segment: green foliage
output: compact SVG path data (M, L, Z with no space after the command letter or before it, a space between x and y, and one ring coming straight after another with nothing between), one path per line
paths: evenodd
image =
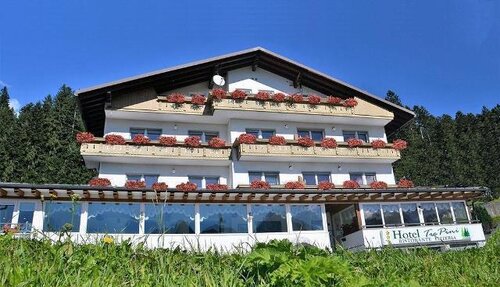
M9 96L5 87L0 94L0 181L11 182L40 183L86 183L95 173L85 168L79 153L79 147L75 139L75 134L83 129L83 125L76 100L72 90L66 86L62 86L55 97L48 96L41 102L28 104L22 108L16 117L13 110L8 107Z
M0 286L495 286L500 280L500 232L496 232L489 240L484 248L442 252L425 249L406 250L390 249L354 253L346 251L331 252L308 246L295 246L286 241L274 241L268 244L258 244L249 253L221 254L214 252L190 252L178 250L147 249L140 245L134 247L129 241L119 244L98 242L94 244L76 245L69 241L51 242L43 240L16 239L11 235L0 236Z

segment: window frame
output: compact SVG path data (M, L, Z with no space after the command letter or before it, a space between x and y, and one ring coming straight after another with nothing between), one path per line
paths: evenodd
M314 185L318 185L319 183L318 175L328 175L328 182L332 182L332 176L331 172L326 172L328 171L323 172L319 171L315 172L316 171L304 171L303 170L302 175L304 182L306 182L306 185L312 185L307 183L305 179L306 174L309 175L314 175L315 180L315 184L311 184Z
M320 129L302 128L297 128L297 138L301 137L300 136L299 133L302 132L307 132L309 138L315 140L313 139L312 132L321 132L321 139L319 140L320 141L325 138L325 129ZM316 140L314 141L318 141L318 140Z
M146 183L146 176L151 176L156 177L156 182L159 182L160 175L158 174L140 173L142 174L136 173L125 174L126 178L126 181L133 180L128 178L131 176L138 176L140 177L139 181L144 181ZM152 185L150 186L146 184L146 188L147 187L151 187Z
M201 186L197 188L206 189L206 184L207 186L206 179L209 178L217 178L217 184L220 184L221 176L212 176L188 175L188 181L191 182L192 182L191 179L196 178L201 178L201 180L202 186Z
M368 183L367 176L367 175L371 176L372 174L374 177L375 181L377 181L377 173L375 172L359 171L355 171L357 172L349 172L349 180L352 180L352 175L361 175L362 179L362 184L359 185L368 185L372 182Z
M268 132L272 132L272 136L275 136L276 134L276 129L258 128L246 128L245 131L245 133L249 134L250 133L255 134L251 132L248 131L256 131L258 140L259 139L266 139L263 137L263 133L264 131Z
M133 134L142 134L152 140L158 140L156 139L152 139L150 138L149 131L156 130L154 131L159 131L158 138L163 134L163 130L160 128L144 128L134 127L130 127L129 129L130 139L131 139L134 137ZM132 130L141 130L144 132L140 133L132 133Z
M253 173L255 174L260 173L260 180L268 182L266 179L267 177L267 175L276 175L277 180L277 184L274 186L280 185L280 175L279 171L247 171L248 175L249 183L253 182L250 179L250 174Z
M207 134L212 134L216 135L213 137L220 137L220 133L219 131L205 130L188 130L187 134L189 135L187 136L199 136L200 138L200 142L203 143L208 143L207 138Z
M362 140L367 143L368 143L370 138L369 139L369 135L368 131L360 130L342 130L342 133L343 141L346 142L351 138L346 138L345 133L354 133L354 138L359 139L360 139L359 136L360 133L366 134L366 141Z

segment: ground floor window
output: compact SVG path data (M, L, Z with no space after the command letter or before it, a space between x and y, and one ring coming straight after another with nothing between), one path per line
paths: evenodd
M3 227L4 224L11 224L14 210L14 205L12 204L1 204L0 207L0 223Z
M195 234L195 204L145 204L145 234Z
M404 223L408 225L416 225L420 224L420 220L419 217L417 204L413 203L404 203L406 204L401 204L401 207L403 218Z
M323 225L321 207L320 205L291 205L290 209L292 220L292 226L294 231L322 230L323 230Z
M44 211L44 218L43 231L52 232L68 231L73 232L78 232L80 227L80 223L81 205L75 202L55 202L49 201L45 202Z
M253 224L253 233L278 232L287 232L286 210L285 205L270 205L259 204L252 206Z
M247 205L223 204L200 204L200 233L248 233L247 216Z
M367 204L363 205L363 211L365 223L366 226L372 226L381 227L383 224L381 212L379 204Z
M88 208L87 231L89 233L119 233L132 234L139 233L140 208L140 204L120 203L96 203L90 202Z
M383 204L382 206L382 210L385 222L384 221L385 226L398 225L402 224L400 214L399 205L397 204Z

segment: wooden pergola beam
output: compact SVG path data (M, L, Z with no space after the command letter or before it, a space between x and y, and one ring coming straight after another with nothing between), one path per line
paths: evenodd
M15 188L14 191L17 196L22 198L23 196L24 198L25 193L24 191L18 188Z
M370 197L370 199L373 199L371 200L379 198L382 196L382 193L374 193L376 194L372 194Z
M273 196L273 201L279 201L282 197L282 195L281 194L277 194Z
M83 190L83 194L85 199L90 199L90 194L88 190Z
M118 200L119 196L117 191L113 191L113 198L116 200Z
M7 196L7 191L5 189L1 188L0 189L0 196L3 197Z
M41 192L37 189L32 189L31 192L36 198L40 198Z

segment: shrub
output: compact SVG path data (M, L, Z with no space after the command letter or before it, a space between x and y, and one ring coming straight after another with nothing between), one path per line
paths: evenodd
M242 134L238 137L238 141L241 143L246 144L252 144L256 143L256 139L257 139L255 135L251 134Z
M159 143L164 146L172 146L176 145L177 141L178 140L174 137L168 136L161 136L159 139Z
M213 137L208 143L209 146L213 148L221 148L225 147L226 144L224 140L218 137Z
M398 182L397 186L401 188L410 188L414 187L414 183L410 180L403 178L401 178Z
M339 97L332 96L328 96L327 101L329 104L333 105L337 105L341 103L342 99Z
M231 93L231 95L232 99L239 100L243 100L247 97L247 93L245 91L241 90L236 90Z
M307 97L308 103L312 105L316 105L320 103L321 101L321 97L317 95L312 94L314 95L310 95Z
M124 145L126 142L123 136L114 134L110 134L105 136L105 140L106 144L115 145Z
M371 142L371 144L372 148L376 149L383 148L387 145L386 144L383 140L378 139Z
M275 102L284 102L286 99L286 95L282 93L277 93L272 96L272 100Z
M323 138L320 144L322 148L335 148L337 147L337 143L335 139L333 138Z
M297 142L298 144L299 145L305 147L311 147L315 145L314 141L311 138L307 137L299 137Z
M191 97L191 103L195 105L204 105L206 100L205 96L204 96L200 94L196 94Z
M357 181L351 180L347 180L343 182L343 188L348 188L352 189L359 188L360 186Z
M216 191L224 191L228 189L228 186L224 184L208 184L206 187L206 189Z
M167 191L168 185L164 182L155 182L154 184L153 182L152 188L153 190L158 191Z
M399 139L397 139L393 141L393 145L392 147L397 150L403 150L407 148L407 142L405 140Z
M167 102L172 103L179 104L183 104L185 101L185 96L183 94L179 93L173 93L167 96Z
M270 184L268 182L260 180L255 180L251 182L250 187L252 189L268 189L270 188Z
M286 143L286 139L282 136L278 136L275 135L271 136L269 140L269 144L274 145L285 145Z
M388 187L387 183L386 183L382 181L375 181L370 183L370 187L373 189L387 189Z
M109 179L105 178L101 178L95 177L97 178L93 178L87 183L91 186L100 187L104 187L111 186L111 183Z
M150 139L142 134L138 134L134 136L132 140L133 143L139 145L144 145L150 143Z
M190 136L184 139L185 146L186 144L189 147L199 147L201 144L200 140L201 140L199 136Z
M285 186L286 189L303 189L305 188L305 184L303 182L299 181L291 181L286 183Z
M343 105L346 107L353 107L357 106L358 103L356 99L354 98L349 98L344 100Z
M270 99L270 94L268 92L264 91L259 91L255 96L256 99L262 101L266 101Z
M197 185L195 183L187 182L186 183L182 183L176 186L176 189L180 191L187 192L195 191L197 189Z
M211 91L211 93L212 97L217 100L225 99L227 95L227 92L225 90L221 89L215 89Z
M146 187L146 183L143 181L128 180L125 184L125 187L129 189L141 189Z
M319 190L330 190L335 188L335 185L332 183L328 181L323 181L319 182L317 187L318 187Z
M94 135L92 133L88 132L78 132L76 135L76 141L81 144L84 143L90 143L94 141L95 139Z
M364 142L362 140L354 138L349 138L347 142L349 147L352 148L357 147L363 145Z
M291 102L296 103L301 103L305 100L304 99L303 95L299 94L294 94L290 96L290 98Z

